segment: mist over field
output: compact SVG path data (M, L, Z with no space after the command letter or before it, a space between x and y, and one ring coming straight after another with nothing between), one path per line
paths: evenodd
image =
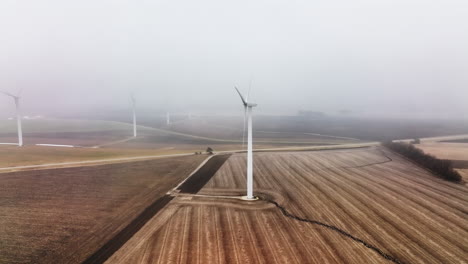
M468 64L468 0L72 0L0 0L0 264L99 263L125 264L172 263L465 263L468 258Z
M245 93L252 79L252 99L260 104L255 114L295 114L299 110L320 111L331 114L343 112L359 116L382 116L420 118L468 118L468 16L468 2L459 0L437 1L410 0L380 1L363 0L359 1L216 1L212 0L190 1L185 0L167 1L60 1L56 0L28 1L5 0L0 2L0 89L12 92L23 90L23 113L30 115L90 115L94 112L124 113L129 107L129 93L135 93L139 110L146 113L183 112L227 114L240 114L242 108L233 87L236 83ZM0 117L12 116L15 108L11 99L0 95Z

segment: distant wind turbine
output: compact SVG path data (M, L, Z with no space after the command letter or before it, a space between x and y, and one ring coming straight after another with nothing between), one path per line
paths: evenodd
M131 94L132 107L133 113L133 136L136 137L137 137L137 133L136 118L136 100L134 94Z
M23 146L22 128L21 119L20 107L21 91L16 95L14 95L10 93L2 91L0 91L2 93L13 98L15 102L16 107L17 123L18 141L18 146Z
M252 126L252 109L257 106L257 104L249 102L250 90L246 99L236 87L235 88L241 99L245 109L244 119L247 114L248 131L247 142L248 140L247 161L247 194L246 199L251 200L255 200L253 193L253 149Z

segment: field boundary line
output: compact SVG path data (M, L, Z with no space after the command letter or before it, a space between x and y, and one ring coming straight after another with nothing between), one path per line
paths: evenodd
M195 169L190 173L188 177L187 177L182 181L175 187L170 191L167 194L171 195L183 184L206 164L209 160L215 156L216 155L212 155L207 158Z
M143 160L149 160L153 159L166 158L187 156L194 155L193 153L181 153L177 154L157 155L144 156L140 156L120 158L107 159L97 160L73 161L69 162L55 163L41 164L20 166L6 167L0 167L0 174L3 171L8 172L12 170L13 171L32 169L49 169L64 168L82 166L87 166L100 165L112 163L124 163Z
M272 148L261 148L253 149L253 152L273 152L296 151L323 151L332 150L355 149L368 148L372 147L377 146L381 143L375 142L368 142L370 143L357 144L351 143L353 144L345 144L323 145L317 145L302 147L294 147ZM216 154L223 153L246 153L246 150L228 150L224 151L217 151Z
M112 141L96 145L94 145L87 148L100 148L105 146L116 145L114 144L124 143L135 139L138 137L135 137L131 136L133 137L128 137L123 139L117 140Z

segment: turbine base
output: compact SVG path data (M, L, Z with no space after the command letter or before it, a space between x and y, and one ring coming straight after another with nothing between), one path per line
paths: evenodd
M246 196L242 196L241 199L241 200L250 201L256 201L260 199L256 196L250 197Z

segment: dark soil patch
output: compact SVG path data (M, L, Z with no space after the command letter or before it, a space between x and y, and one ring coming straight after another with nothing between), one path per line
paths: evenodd
M99 263L103 263L118 250L137 232L153 217L170 202L174 198L168 195L165 195L156 201L148 207L136 218L127 226L123 230L118 233L102 247L96 252L83 262L83 264Z
M227 154L225 155L218 155L213 157L193 175L179 187L180 192L185 193L195 194L199 192L204 185L210 180L219 169L232 154Z
M463 169L468 169L468 160L452 160L452 164L454 168Z

